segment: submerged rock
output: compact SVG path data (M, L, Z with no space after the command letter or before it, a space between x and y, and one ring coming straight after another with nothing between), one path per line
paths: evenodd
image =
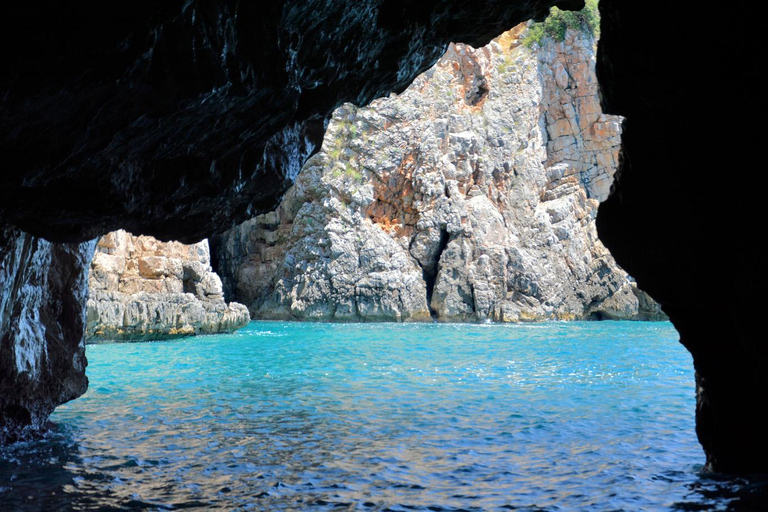
M524 321L554 319L653 319L664 317L620 269L597 238L594 222L598 203L608 197L618 159L621 118L602 114L594 71L594 38L583 32L569 29L563 42L548 40L533 49L521 44L523 24L478 50L463 44L452 45L442 59L400 95L376 101L362 110L348 104L335 111L320 152L310 159L276 211L259 216L214 239L217 265L229 290L258 318L351 321L416 321L434 318L443 321Z
M149 236L137 236L120 230L106 235L99 240L91 266L89 282L90 295L87 304L86 341L92 343L107 340L133 341L137 340L170 338L198 334L231 332L247 324L250 319L247 309L242 304L225 302L220 278L211 270L209 249L207 241L189 245L173 242L161 242Z

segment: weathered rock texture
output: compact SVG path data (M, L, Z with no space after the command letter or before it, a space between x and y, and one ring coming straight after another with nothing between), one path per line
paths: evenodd
M189 245L176 242L161 242L149 236L136 236L120 230L106 235L99 240L90 270L87 310L86 341L91 343L107 340L127 341L170 338L198 334L231 332L247 324L250 320L247 309L242 304L225 302L220 278L211 270L208 240Z
M26 430L35 430L42 426L56 406L81 395L87 388L85 348L83 337L85 326L84 305L87 293L89 263L94 251L95 241L78 244L54 244L14 229L0 229L0 385L0 442L17 438Z
M351 321L383 320L502 321L602 318L648 318L653 312L641 309L634 285L597 239L594 223L598 201L607 198L618 159L621 119L601 114L594 68L594 38L581 30L569 30L563 43L549 39L532 50L521 44L522 24L479 50L463 44L452 45L439 62L399 96L379 100L360 110L349 104L337 110L329 126L321 152L310 159L276 211L259 216L215 239L217 264L231 290L258 318Z

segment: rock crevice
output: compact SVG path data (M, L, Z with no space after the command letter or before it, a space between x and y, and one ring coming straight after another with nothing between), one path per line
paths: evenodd
M422 275L426 289L426 302L429 309L430 316L434 319L438 319L438 314L432 306L432 300L434 293L435 284L439 273L440 258L448 245L450 238L447 230L443 227L440 231L440 235L437 247L434 256L428 261L423 263L417 259L422 271Z

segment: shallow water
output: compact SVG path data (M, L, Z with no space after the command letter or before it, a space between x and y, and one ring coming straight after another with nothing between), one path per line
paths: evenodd
M750 479L702 476L703 454L694 434L694 390L691 357L677 342L677 334L669 323L606 322L517 325L363 324L252 323L237 333L157 343L88 346L90 389L84 397L59 408L52 418L53 431L44 438L0 451L0 510L236 509L243 510L722 510L759 504L765 486Z

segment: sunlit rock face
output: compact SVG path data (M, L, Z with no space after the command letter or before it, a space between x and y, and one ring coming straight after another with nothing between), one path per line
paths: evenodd
M149 236L137 236L121 230L105 235L98 241L89 276L89 295L87 305L86 342L154 340L202 334L229 333L245 325L251 320L245 306L234 302L226 304L220 278L211 270L208 240L204 240L195 244L182 244L178 242L161 242Z
M598 240L593 223L599 201L608 196L618 156L621 118L601 114L594 68L594 36L585 30L568 30L562 43L550 38L529 47L523 43L527 29L524 23L479 49L461 44L451 45L445 55L402 94L377 100L361 110L348 104L335 111L320 152L310 159L276 211L256 217L216 239L218 266L229 288L258 318L345 321L523 321L601 318L646 319L654 314L640 307L639 292Z
M17 3L7 7L0 21L0 226L3 232L0 254L3 267L0 377L3 423L8 426L39 424L57 404L75 397L86 390L82 346L86 275L93 244L80 247L75 258L70 246L49 246L37 236L57 242L85 242L118 228L193 243L275 206L308 157L319 147L329 113L346 101L363 104L378 96L401 90L438 59L452 39L480 46L509 27L530 18L545 16L554 0L481 0L471 3L430 0L297 1L245 2L226 0L205 3L176 1L136 2ZM23 285L34 281L42 292L40 304L16 310L16 304L27 304ZM59 294L56 282L42 278L49 272L69 276L71 286ZM15 354L47 354L26 371ZM52 257L36 258L37 250L41 243ZM55 317L50 329L41 327Z
M764 324L767 286L764 244L765 190L761 173L762 149L750 128L764 115L764 90L757 75L764 47L764 18L752 12L752 4L737 2L715 9L701 9L690 3L602 1L603 27L597 67L607 111L627 117L623 132L624 154L617 193L601 206L597 220L600 237L625 269L635 276L639 285L660 302L679 331L682 343L692 352L697 374L697 430L711 468L727 471L764 471L768 470L768 422L763 412L768 390L768 348Z

